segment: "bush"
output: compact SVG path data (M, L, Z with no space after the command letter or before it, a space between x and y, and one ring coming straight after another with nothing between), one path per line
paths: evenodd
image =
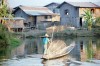
M97 17L94 24L93 25L94 28L100 28L100 17Z
M20 39L14 38L9 39L11 40L10 45L10 46L15 47L20 45L21 41Z
M9 44L9 34L6 29L1 23L0 25L0 45L5 46L8 44Z
M0 47L5 47L9 45L11 45L15 46L19 45L20 41L19 39L15 38L15 36L11 35L11 34L6 28L6 27L1 24L0 25Z

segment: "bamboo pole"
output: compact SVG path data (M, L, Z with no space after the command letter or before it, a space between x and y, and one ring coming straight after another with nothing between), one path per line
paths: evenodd
M54 28L55 24L53 27L52 37L51 41L52 43L53 39Z

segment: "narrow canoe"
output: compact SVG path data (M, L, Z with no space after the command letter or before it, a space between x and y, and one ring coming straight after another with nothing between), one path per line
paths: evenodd
M48 60L53 59L59 58L67 55L72 51L75 46L76 45L70 45L68 46L61 50L63 51L60 53L55 54L51 54L43 55L42 59Z

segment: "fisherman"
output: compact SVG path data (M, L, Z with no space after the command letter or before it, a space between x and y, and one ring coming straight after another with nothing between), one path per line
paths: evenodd
M44 50L44 54L47 54L48 44L50 40L49 39L49 35L47 34L46 33L44 38L43 38Z

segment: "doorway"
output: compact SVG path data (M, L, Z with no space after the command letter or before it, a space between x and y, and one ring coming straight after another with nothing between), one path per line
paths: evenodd
M82 17L80 17L80 27L82 27Z
M36 27L37 17L37 16L34 16L34 24Z

